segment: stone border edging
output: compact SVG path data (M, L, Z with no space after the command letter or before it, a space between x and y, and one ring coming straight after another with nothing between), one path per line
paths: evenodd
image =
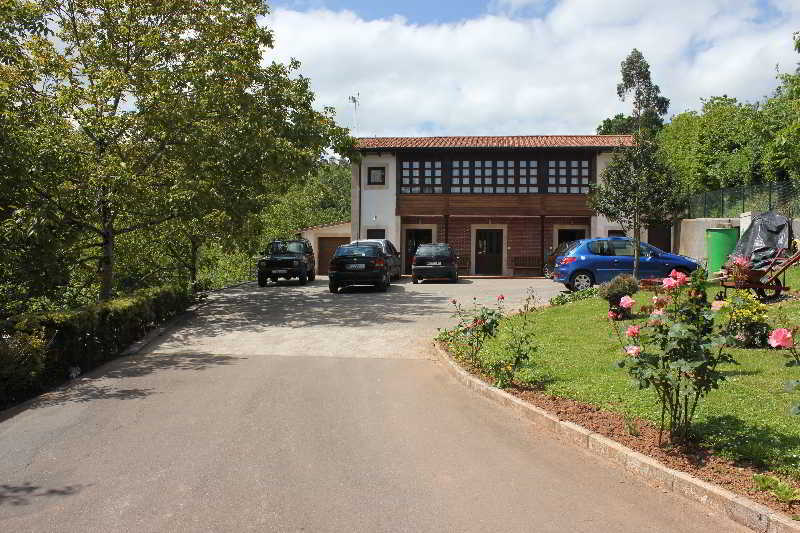
M562 421L556 416L500 389L491 386L464 370L437 341L435 351L449 373L468 388L475 391L490 400L512 409L536 425L553 433L560 439L577 445L622 467L628 472L661 488L698 502L759 533L800 533L800 523L785 515L747 498L683 472L669 468L653 458L644 455L608 438L569 421Z

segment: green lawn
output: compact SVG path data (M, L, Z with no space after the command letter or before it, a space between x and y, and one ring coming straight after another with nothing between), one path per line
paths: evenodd
M779 351L733 349L733 355L740 365L724 367L728 377L719 390L712 391L698 409L694 428L701 443L711 447L727 458L752 462L782 473L800 475L800 418L787 415L788 405L794 400L800 400L800 393L784 393L784 383L790 379L800 379L800 368L783 366L786 360ZM539 349L534 357L535 363L549 377L544 386L545 392L585 402L659 423L660 411L651 390L637 390L624 371L613 366L613 362L622 358L616 338L612 334L606 316L607 302L595 298L557 307L547 308L538 313L535 326ZM771 314L780 305L795 323L800 323L800 299L771 305ZM787 283L800 290L800 269L794 269L787 277ZM641 292L635 296L638 305L649 301L653 293ZM627 322L618 322L618 326L627 326ZM717 291L710 287L709 295Z

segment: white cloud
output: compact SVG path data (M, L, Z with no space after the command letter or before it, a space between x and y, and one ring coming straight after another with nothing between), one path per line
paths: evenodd
M538 19L516 16L511 12L528 4L542 4L541 0L498 0L510 10L456 23L419 25L400 17L367 21L352 12L275 10L267 22L276 32L277 47L266 59L298 58L318 97L318 104L336 106L340 124L353 127L352 109L346 97L360 91L359 135L519 134L591 133L606 116L629 111L629 105L618 100L615 93L620 63L633 47L641 49L650 64L654 80L672 101L670 114L700 106L700 98L724 93L745 100L756 100L771 92L775 85L775 64L791 71L800 59L792 49L792 32L800 29L800 2L772 0L779 16L765 17L755 0L677 0L668 3L633 0L563 0Z

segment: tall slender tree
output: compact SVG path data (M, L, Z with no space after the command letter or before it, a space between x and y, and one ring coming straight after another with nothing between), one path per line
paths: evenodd
M611 161L602 174L589 199L591 207L596 211L610 220L618 222L627 231L632 231L634 247L634 277L638 279L641 253L641 231L643 227L662 222L673 214L679 202L679 197L672 182L669 169L659 158L658 149L652 128L647 127L649 117L666 115L670 100L661 95L659 87L652 82L649 65L640 50L634 49L621 64L621 81L617 87L617 94L624 102L627 98L632 97L632 117L636 126L631 143L618 147Z

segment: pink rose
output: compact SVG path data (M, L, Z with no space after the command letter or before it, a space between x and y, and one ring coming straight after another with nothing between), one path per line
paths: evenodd
M628 327L626 334L629 337L635 337L639 336L640 332L640 327L638 326L632 325Z
M500 301L504 300L504 296L505 295L501 294L497 296L497 300Z
M718 311L723 307L725 306L726 302L723 300L718 300L720 301L716 301L712 302L711 307L712 311Z
M748 258L741 256L735 256L733 262L736 266L743 268L749 268L750 266L750 262Z
M454 305L458 304L457 303L457 300L455 299L451 299L451 303Z
M663 279L662 284L665 290L671 290L679 286L678 281L670 277L667 277Z
M608 315L608 318L613 320L617 319L618 315L613 311L609 311L607 317Z
M640 346L634 345L630 345L625 348L625 351L629 356L634 357L638 357L640 354L642 350Z
M653 310L652 315L659 316L663 316L665 313L664 309L662 308L657 309Z
M678 287L687 283L687 275L674 269L673 269L669 276L676 281Z
M619 303L620 307L624 308L625 309L631 309L635 303L635 300L630 297L631 296L626 295L621 298Z
M772 331L768 339L768 344L774 348L791 348L793 345L792 333L786 328L778 328Z

